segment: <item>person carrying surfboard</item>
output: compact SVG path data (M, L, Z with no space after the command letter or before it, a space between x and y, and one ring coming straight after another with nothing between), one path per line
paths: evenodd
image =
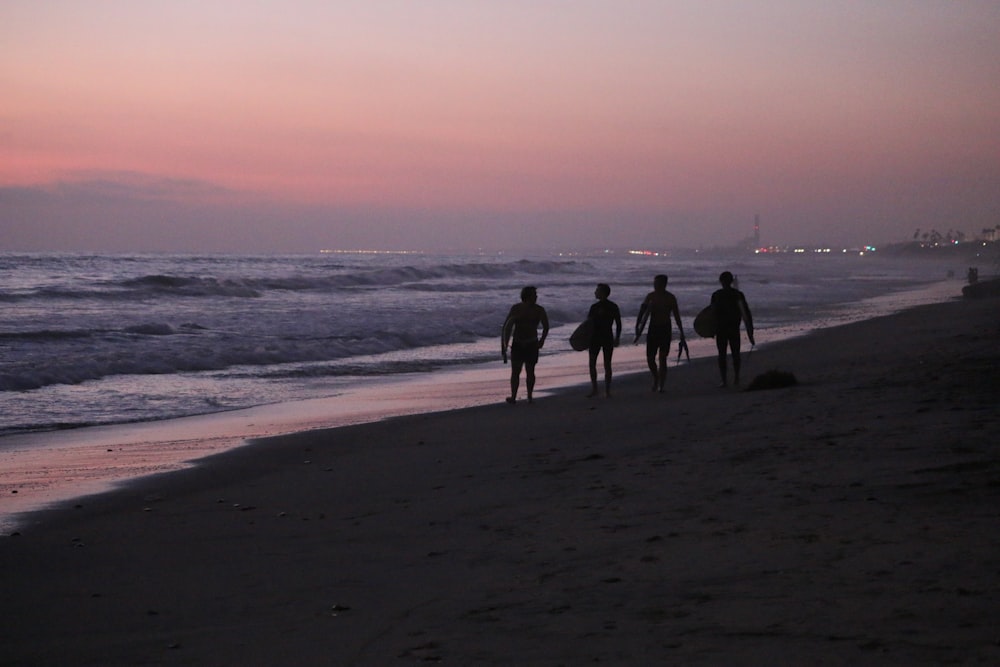
M511 394L505 401L511 404L516 403L522 367L525 369L526 388L528 403L532 402L535 379L535 366L549 330L549 323L545 309L537 304L537 289L533 286L526 286L521 291L521 302L512 306L502 327L501 346L502 360L506 364L508 360L508 347L510 347L511 375L510 380ZM541 338L537 337L539 324L542 328Z
M604 283L599 283L595 290L595 297L599 300L591 306L588 315L588 320L592 322L592 333L589 346L589 370L592 388L588 398L596 396L598 392L597 371L596 363L598 355L603 351L605 396L611 397L613 348L619 345L622 326L620 310L617 304L609 300L611 290L610 286Z
M638 343L648 320L649 327L647 335L646 356L648 366L653 377L652 391L663 392L667 374L667 362L672 336L671 316L676 323L679 333L680 345L686 345L685 338L676 297L666 289L668 282L668 276L660 274L654 277L653 285L654 290L647 295L640 308L636 323L635 345Z
M715 336L718 353L718 363L722 387L727 387L727 363L726 356L727 346L731 353L735 385L739 386L741 365L740 350L741 346L740 323L744 323L751 346L755 345L752 316L744 294L733 286L734 278L732 272L726 271L718 276L722 288L712 293L711 304L715 321Z

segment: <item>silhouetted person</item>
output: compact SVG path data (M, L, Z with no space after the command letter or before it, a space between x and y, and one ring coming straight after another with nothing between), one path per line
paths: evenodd
M598 355L603 352L605 396L611 396L612 373L612 361L613 349L619 344L622 325L619 306L608 299L611 292L610 286L604 283L599 283L595 290L595 297L599 300L591 306L587 318L593 322L593 329L589 349L589 370L592 387L591 392L588 397L596 396L598 392L597 373L596 363Z
M549 330L549 324L545 309L537 304L537 289L533 286L526 286L521 291L521 302L512 306L502 327L501 351L504 364L508 361L507 348L510 347L511 374L510 382L511 394L505 401L512 404L516 402L519 384L521 369L525 368L528 403L532 402L533 391L535 382L535 366ZM539 324L542 328L541 338L537 337Z
M648 311L648 323L646 352L647 364L653 376L653 391L663 392L667 374L667 359L672 338L671 315L675 320L679 333L680 342L684 343L685 339L676 298L672 293L666 290L668 279L666 275L661 274L654 277L654 290L647 295L640 308L636 323L636 336L635 341L637 345L641 335L639 328Z
M733 273L726 271L718 277L722 288L714 292L711 299L716 321L716 332L715 336L718 353L718 363L722 387L727 386L727 370L726 351L728 346L732 356L735 384L739 386L741 365L740 350L741 345L740 324L744 323L750 343L755 345L751 313L743 293L732 286L734 281Z

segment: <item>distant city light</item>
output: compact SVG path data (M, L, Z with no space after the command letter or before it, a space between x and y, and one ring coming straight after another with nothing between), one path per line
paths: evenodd
M627 253L631 255L652 256L660 256L659 252L648 250L628 250Z
M838 252L838 250L828 247L784 247L771 246L767 247L761 247L754 249L754 254L780 254L784 253L801 254L809 253L818 254L829 254ZM856 253L860 255L876 252L876 247L872 245L866 245L860 248L841 248L839 251L841 254Z
M322 249L318 252L322 254L360 254L383 255L418 255L425 254L421 251L411 250L386 250L364 249Z

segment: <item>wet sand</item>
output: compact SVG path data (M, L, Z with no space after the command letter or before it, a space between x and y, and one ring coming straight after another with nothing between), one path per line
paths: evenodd
M652 393L643 374L621 380L612 399L583 399L582 386L525 404L497 404L273 438L213 457L198 467L159 476L40 515L0 543L0 664L191 664L495 665L662 664L995 664L1000 661L1000 532L1000 456L996 443L1000 300L985 297L926 306L759 349L745 362L745 381L772 368L795 373L798 386L767 391L719 390L713 359L670 368L666 394Z

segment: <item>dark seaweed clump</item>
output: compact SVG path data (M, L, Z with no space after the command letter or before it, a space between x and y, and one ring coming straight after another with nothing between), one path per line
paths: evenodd
M776 389L794 386L798 384L795 375L789 372L772 369L754 378L747 388L748 391Z

